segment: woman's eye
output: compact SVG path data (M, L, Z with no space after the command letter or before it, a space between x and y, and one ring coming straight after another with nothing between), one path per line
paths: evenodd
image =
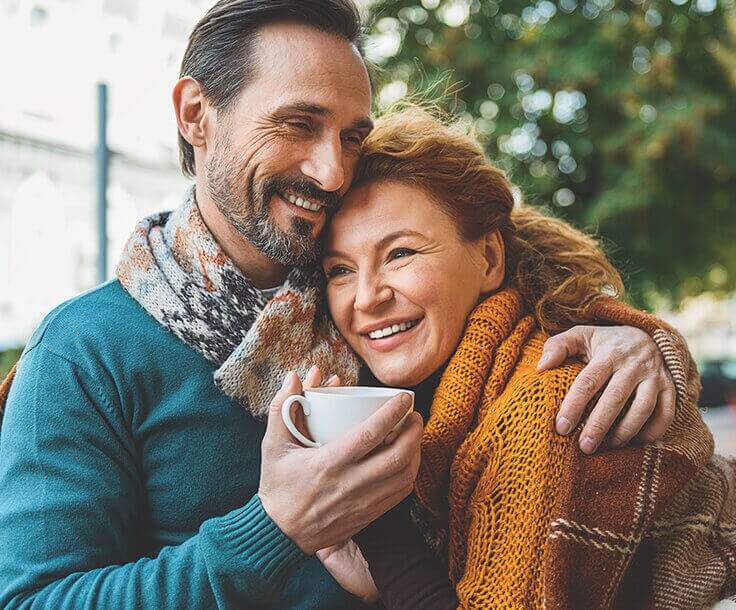
M336 266L325 270L325 274L328 279L343 276L349 273L349 271L346 267L340 266Z
M416 251L408 248L399 248L392 250L389 256L389 260L393 260L401 258L405 258L416 254Z

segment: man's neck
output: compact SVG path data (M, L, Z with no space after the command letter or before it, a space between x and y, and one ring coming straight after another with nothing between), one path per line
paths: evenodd
M201 215L206 226L225 253L241 271L245 275L249 278L256 288L269 288L282 284L286 278L289 268L270 259L239 233L223 216L204 188L197 183L196 190L196 200Z

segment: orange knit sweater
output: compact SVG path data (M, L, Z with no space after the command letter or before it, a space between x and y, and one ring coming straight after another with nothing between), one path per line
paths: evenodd
M461 344L451 361L436 392L422 442L422 467L416 485L418 499L437 517L442 518L445 498L449 498L449 549L450 574L463 607L517 608L542 606L543 590L540 574L546 551L547 528L554 504L550 501L558 484L566 445L576 441L553 433L554 415L581 366L573 364L540 374L535 371L546 336L536 328L532 316L522 316L521 298L513 291L504 291L483 302L472 314ZM439 473L449 473L447 481Z
M652 317L603 299L604 318L645 328L658 340L678 387L678 410L674 424L660 443L585 456L577 447L577 435L561 437L552 430L557 410L582 365L576 362L541 374L535 370L546 337L530 315L525 315L519 294L507 289L488 298L471 314L462 341L448 365L436 392L422 441L422 462L416 484L415 517L422 526L431 521L447 528L449 570L462 608L579 608L698 607L692 602L703 598L705 589L693 591L690 578L677 571L684 562L678 544L684 527L692 527L699 560L723 574L706 582L712 601L736 585L735 573L710 542L720 540L736 561L736 531L732 522L736 502L736 463L707 463L712 454L712 440L697 411L697 378L693 365L677 357L677 335ZM711 486L714 497L709 526L693 521L688 511L704 509L687 495L699 480L701 491L715 468L731 483L731 491ZM681 600L681 605L662 606L662 599Z

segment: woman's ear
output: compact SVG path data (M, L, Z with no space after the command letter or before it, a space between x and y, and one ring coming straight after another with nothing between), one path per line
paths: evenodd
M186 76L180 79L173 88L172 97L178 129L183 138L195 148L206 146L206 116L209 105L200 85L194 78Z
M505 245L499 230L495 230L488 233L484 238L484 254L486 267L481 287L483 293L493 292L499 289L503 283L505 278Z

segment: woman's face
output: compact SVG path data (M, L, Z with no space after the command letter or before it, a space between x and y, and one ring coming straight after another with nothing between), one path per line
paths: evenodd
M471 243L462 239L455 224L422 189L395 182L382 181L364 185L349 192L328 228L323 266L327 279L327 295L330 312L340 332L381 382L391 386L411 387L426 379L447 361L459 343L467 317L484 293L497 289L503 280L503 247L497 232Z

